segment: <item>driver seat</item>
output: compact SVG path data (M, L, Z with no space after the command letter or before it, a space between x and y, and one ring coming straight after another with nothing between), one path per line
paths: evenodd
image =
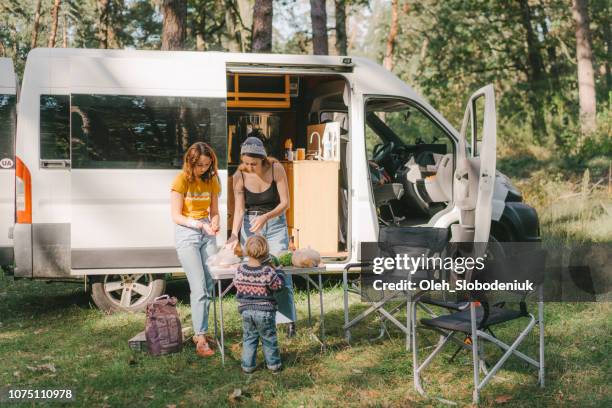
M391 203L394 200L398 200L404 195L404 189L401 183L386 183L388 184L377 185L373 187L373 193L376 207L379 209L384 206L388 208L393 220L390 222L386 220L381 216L379 210L378 218L380 222L387 226L393 225L398 226L403 219L402 217L395 217Z

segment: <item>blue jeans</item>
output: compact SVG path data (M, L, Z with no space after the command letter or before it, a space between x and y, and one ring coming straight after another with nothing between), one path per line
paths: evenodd
M195 335L204 334L208 331L209 309L214 288L214 284L206 263L207 258L217 252L215 236L208 235L201 230L180 225L175 225L175 242L178 258L186 274L189 283L190 293L191 314L194 333ZM208 222L208 220L199 220L203 222Z
M261 338L264 357L267 367L272 370L278 370L281 366L281 362L276 330L276 321L274 312L270 312L255 310L244 310L242 313L243 329L243 346L241 362L242 369L247 372L252 372L256 367L256 357L259 338Z
M258 234L263 236L267 239L270 253L276 255L288 249L289 240L286 216L284 214L269 220L260 230ZM293 322L297 321L294 300L294 296L291 277L288 273L285 278L285 288L273 293L278 305L278 313L283 315L287 319ZM245 213L243 220L241 232L241 241L244 246L248 237L255 234L250 232L251 222L256 216Z

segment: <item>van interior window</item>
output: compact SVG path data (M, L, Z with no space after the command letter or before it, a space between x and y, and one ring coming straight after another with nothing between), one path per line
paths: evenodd
M281 161L287 175L290 193L290 205L287 214L290 239L297 248L310 246L320 252L326 261L341 260L347 258L348 204L348 180L347 147L349 142L348 109L343 100L345 81L343 77L336 75L287 75L251 74L247 75L228 73L227 143L228 147L228 224L231 228L233 210L233 190L232 177L240 165L240 146L248 136L255 136L262 140L269 155Z
M15 95L0 95L0 160L9 159L14 163L14 140L16 124L16 113L15 109L16 103L16 99Z
M40 158L46 160L70 160L70 120L69 111L70 97L67 95L40 95Z
M373 195L378 214L379 224L403 226L425 224L435 214L445 208L451 199L454 144L448 134L431 118L418 108L402 100L387 98L369 100L366 104L365 133L366 152Z
M173 169L181 169L184 152L193 142L202 141L211 145L218 154L220 168L226 168L226 151L225 128L226 119L225 102L224 98L208 98L151 96L87 95L73 94L71 100L72 164L72 168Z

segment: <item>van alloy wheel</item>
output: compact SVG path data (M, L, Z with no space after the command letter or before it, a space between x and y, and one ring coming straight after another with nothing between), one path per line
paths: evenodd
M106 275L102 277L92 285L92 297L96 305L101 309L109 312L122 311L141 311L145 310L147 304L164 292L165 286L164 276L148 274L125 274L123 275Z

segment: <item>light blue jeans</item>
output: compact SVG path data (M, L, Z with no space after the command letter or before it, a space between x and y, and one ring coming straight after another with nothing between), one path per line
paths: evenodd
M260 230L258 234L263 236L267 239L270 253L276 255L288 249L289 240L286 216L284 214L269 220ZM273 293L278 305L278 313L283 315L284 317L292 322L296 322L296 314L294 300L294 295L291 276L286 273L285 280L285 287ZM243 247L248 236L255 235L250 231L251 223L257 216L245 213L243 220L241 232L241 240Z
M178 257L187 277L190 289L190 299L193 329L195 335L204 334L208 331L209 309L212 298L214 287L214 283L208 269L206 262L207 258L217 252L215 236L208 235L201 230L176 224L175 227L175 243ZM208 219L198 220L207 223Z
M251 372L255 370L256 366L256 356L259 339L261 337L263 352L267 368L274 370L281 368L281 361L277 337L275 320L275 312L270 311L248 310L242 311L243 331L243 346L241 362L242 369L247 372Z

